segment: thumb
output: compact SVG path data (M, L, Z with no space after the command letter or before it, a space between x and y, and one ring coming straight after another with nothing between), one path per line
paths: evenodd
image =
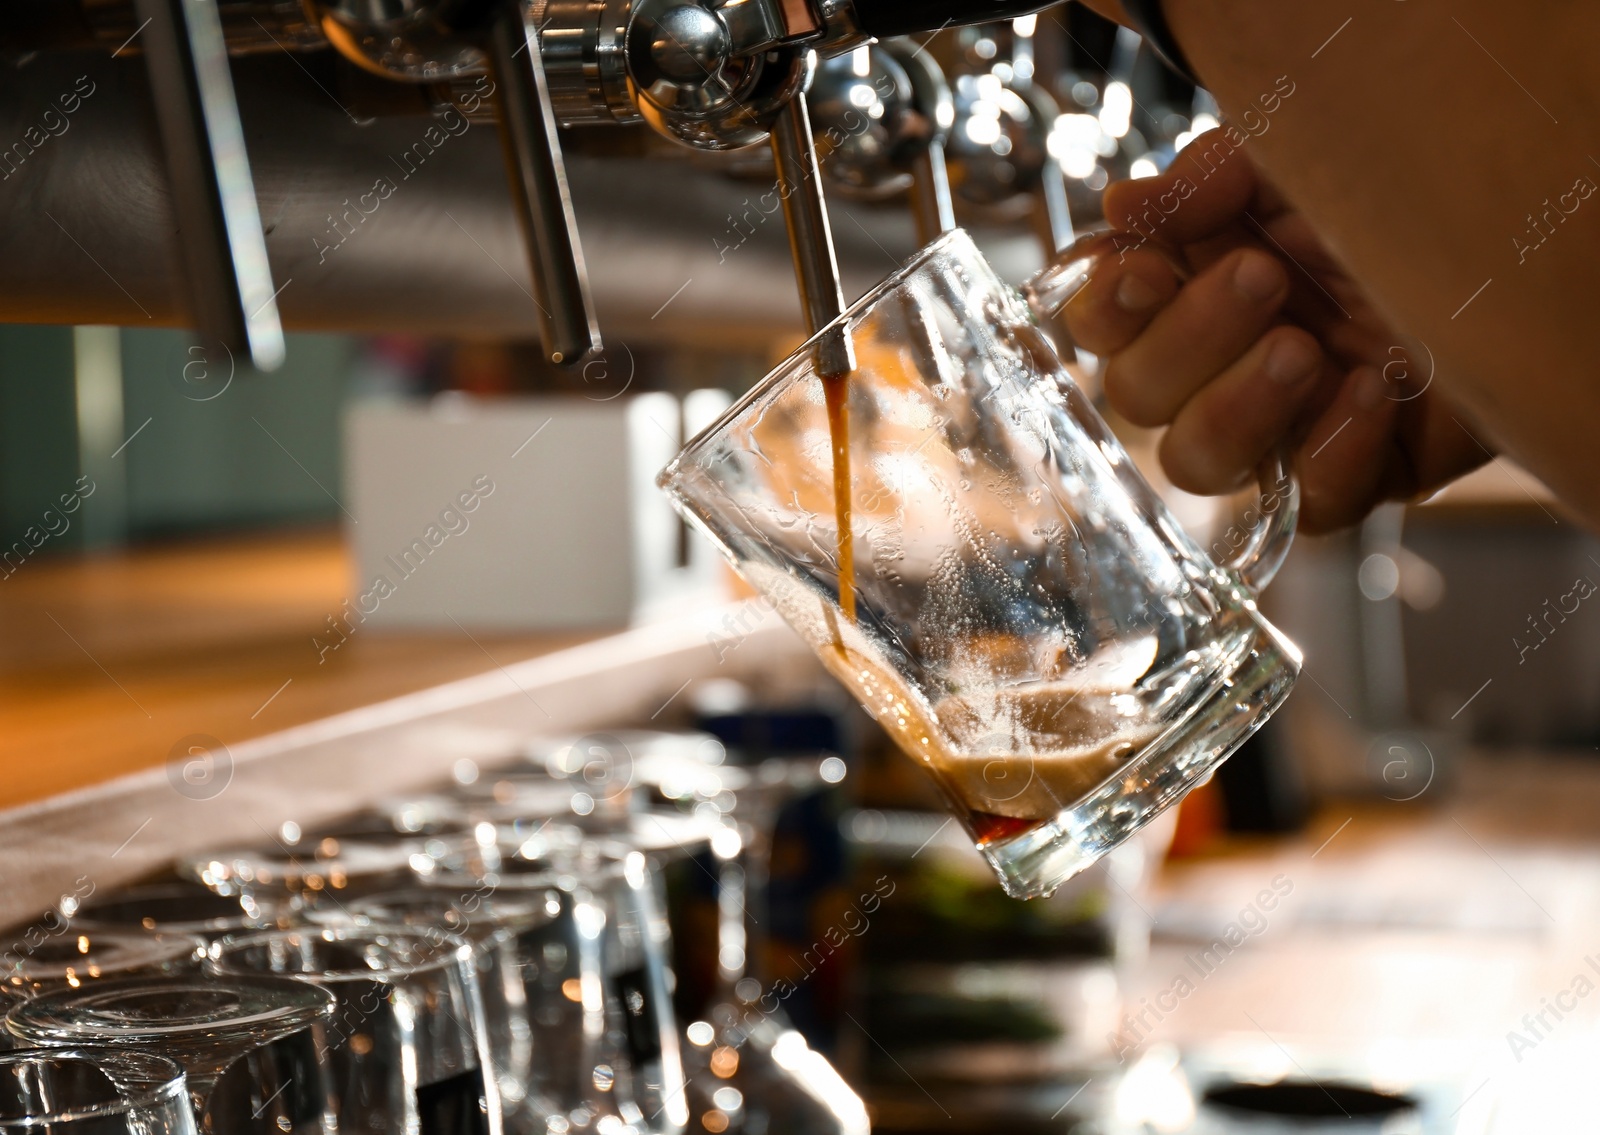
M1197 137L1179 153L1167 169L1155 177L1114 183L1105 191L1104 216L1115 227L1136 231L1148 238L1172 245L1190 244L1215 235L1236 223L1256 198L1259 182L1255 167L1239 142L1248 138L1239 131L1224 126Z

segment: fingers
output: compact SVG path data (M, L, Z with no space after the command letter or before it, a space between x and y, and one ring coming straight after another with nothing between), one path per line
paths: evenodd
M1329 364L1313 336L1299 328L1285 325L1272 329L1242 356L1184 404L1159 444L1162 464L1175 487L1206 496L1234 491L1247 481L1262 460L1282 444L1318 388L1318 378L1329 373Z
M1326 532L1359 522L1384 495L1384 479L1392 464L1395 420L1400 404L1388 397L1381 373L1373 366L1361 366L1348 374L1335 398L1311 426L1294 460L1302 490L1300 527L1308 533Z
M1063 307L1061 315L1075 344L1096 355L1109 356L1127 347L1149 324L1159 310L1172 300L1182 286L1175 270L1164 256L1152 250L1139 250L1116 256L1106 256L1079 292Z
M1176 246L1202 240L1238 222L1256 198L1260 184L1252 163L1245 153L1231 144L1220 127L1196 138L1180 152L1166 170L1155 177L1115 183L1108 187L1104 196L1104 215L1113 226L1137 232L1149 239Z
M1255 249L1242 249L1224 258L1185 286L1124 349L1112 354L1105 371L1105 391L1113 407L1136 425L1151 427L1170 423L1180 408L1208 381L1230 367L1272 326L1290 289L1286 272L1276 259Z

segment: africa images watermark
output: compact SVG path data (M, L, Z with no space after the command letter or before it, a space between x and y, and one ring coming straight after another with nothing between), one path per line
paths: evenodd
M58 907L45 912L39 921L28 926L20 938L12 943L0 957L0 982L19 984L24 980L22 973L26 962L49 941L68 931L71 919L83 902L95 892L97 886L89 875L80 875L74 881L74 893L62 895Z
M850 941L863 935L870 929L870 915L878 910L883 900L892 896L898 885L886 876L880 876L874 881L873 892L859 896L857 902L847 909L837 923L826 928L809 949L805 950L798 961L790 957L804 971L794 980L778 978L751 1003L738 1023L741 1031L748 1035L757 1022L776 1013L783 1003L818 972L819 968Z
M76 80L73 89L58 96L55 101L60 107L51 106L42 112L37 123L24 127L21 139L0 152L0 180L9 180L25 162L54 138L62 136L71 128L71 116L80 109L84 101L96 93L97 86L86 74Z
M753 203L747 197L743 202L744 210L736 216L732 213L727 215L728 227L724 235L728 240L727 244L717 237L712 238L714 247L719 254L719 263L725 262L728 255L742 247L761 225L765 224L799 188L798 184L775 185ZM814 140L819 166L849 139L863 134L873 125L874 119L865 112L852 108L843 115L842 125L831 125L818 132ZM879 77L874 86L880 100L889 101L896 97L894 78L887 74Z
M1512 238L1519 266L1526 263L1528 255L1541 247L1559 231L1559 226L1565 224L1568 217L1578 212L1583 202L1593 196L1597 188L1595 181L1586 175L1579 175L1571 189L1557 196L1554 203L1548 196L1542 203L1543 209L1537 213L1531 211L1526 215L1527 224L1526 231Z
M234 763L229 750L217 737L208 734L197 733L187 735L176 741L169 751L166 770L169 783L180 796L199 802L213 800L226 791L233 777Z
M726 661L728 654L742 646L776 608L770 601L763 596L724 613L720 622L707 636L707 643L715 654L718 664Z
M72 492L59 495L59 508L52 506L44 509L39 525L30 525L18 540L13 541L10 546L0 551L0 579L9 579L36 552L53 537L64 535L71 527L69 516L80 508L83 500L93 495L97 486L89 476L83 475L78 477Z
M1261 525L1276 515L1291 495L1294 487L1292 474L1285 470L1277 481L1263 486L1257 502L1247 510L1237 523L1228 528L1211 547L1213 559L1222 564L1241 550Z
M473 124L470 116L478 112L495 92L494 83L483 75L472 88L454 100L436 116L436 122L425 129L419 139L398 156L391 155L390 159L400 171L399 182L387 174L377 176L368 191L343 201L343 211L327 215L328 226L324 234L312 238L319 265L361 231L367 220L378 212L383 204L430 159L434 157L452 140L468 133Z
M394 569L395 579L381 573L374 578L368 589L353 600L345 599L341 613L326 616L327 641L314 634L310 640L317 652L319 665L327 661L327 655L343 646L367 618L377 612L384 601L397 593L399 586L421 569L432 555L452 537L464 534L470 527L469 514L476 511L485 499L494 493L497 486L487 474L479 474L468 489L458 493L453 503L438 514L437 523L428 525L423 533L396 554L385 555L385 562Z
M1571 615L1575 615L1584 601L1595 594L1597 586L1589 576L1580 576L1570 589L1553 600L1546 598L1540 611L1527 617L1528 637L1526 643L1517 635L1512 635L1512 647L1517 650L1519 666L1526 663L1529 651L1538 651Z
M1142 997L1138 1011L1128 1009L1117 1029L1107 1035L1107 1044L1119 1061L1125 1061L1154 1031L1158 1025L1177 1010L1181 1004L1245 942L1264 933L1270 924L1267 915L1294 891L1294 883L1287 875L1279 874L1223 928L1222 932L1202 949L1184 959L1194 978L1181 972L1152 998Z
M1538 1011L1524 1015L1521 1022L1522 1028L1509 1030L1506 1039L1511 1054L1520 1065L1526 1055L1550 1037L1566 1016L1577 1009L1579 1001L1588 997L1597 988L1596 980L1581 970L1570 979L1567 985L1549 997L1540 997L1541 1007ZM1600 954L1584 956L1583 961L1591 972L1600 978Z

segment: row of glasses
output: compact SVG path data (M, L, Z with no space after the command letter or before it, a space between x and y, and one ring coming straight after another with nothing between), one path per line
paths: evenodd
M753 963L761 954L759 900L764 891L772 834L780 807L793 796L841 779L844 763L825 754L778 757L743 765L711 734L627 730L536 741L527 746L521 763L490 769L458 765L458 782L442 795L398 804L395 813L447 814L454 803L459 821L491 822L509 856L536 860L595 835L629 845L663 866L708 849L719 914L714 942L717 980L713 995L678 1035L683 1056L687 1095L695 1131L767 1131L777 1135L832 1135L869 1129L865 1106L826 1059L811 1048L770 999Z
M449 895L465 885L494 886L496 900L541 909L546 918L520 928L515 945L533 1050L540 1055L530 1092L534 1105L526 1111L556 1118L552 1130L595 1131L605 1134L681 1131L687 1118L682 1067L666 965L669 931L646 855L628 845L593 837L572 839L570 833L553 847L523 849L506 857L494 874L455 873L428 879L428 891Z
M198 1131L330 1135L337 1132L391 1132L397 1135L502 1135L497 1083L480 1071L487 1066L487 1030L473 946L455 934L420 935L404 927L305 925L225 935L208 945L189 939L194 971L176 975L157 963L114 979L67 982L18 1000L5 1019L8 1029L25 1043L151 1050L181 1064ZM92 940L138 937L137 931L97 931ZM145 934L152 941L170 945L172 935Z
M691 1089L684 1072L682 1035L672 1009L668 927L654 863L737 837L713 790L683 811L641 809L689 759L701 770L715 763L705 738L628 737L540 747L507 776L374 810L308 832L286 823L266 850L239 849L198 856L178 865L182 881L132 888L76 909L66 934L11 975L7 1029L24 1043L89 1053L88 1061L135 1049L178 1066L196 1131L312 1135L378 1131L420 1135L679 1135L694 1109L711 1116L736 1088L718 1077ZM632 771L610 780L618 747L643 758L637 794ZM727 783L747 789L748 777L731 771Z
M607 841L568 824L551 824L532 831L506 819L503 828L434 799L414 798L309 832L284 832L275 853L237 851L197 858L181 870L206 885L269 903L274 888L297 908L299 918L334 932L403 928L414 937L437 943L460 940L469 942L486 1039L485 1057L508 1132L669 1132L681 1130L684 1111L682 1077L665 964L666 927L644 857L627 842ZM564 806L573 793L565 786L555 796Z
M251 1131L236 1112L254 1096L249 1112L259 1131L293 1132L304 1112L304 1068L317 1060L309 1029L333 1010L326 995L283 979L218 981L202 973L208 938L256 926L266 917L258 907L226 901L190 885L134 887L99 902L53 912L24 939L28 944L10 964L0 988L9 1038L0 1083L0 1128L72 1127L80 1130L185 1135L198 1131Z
M725 747L714 735L632 734L637 751L631 768L635 782L663 807L719 820L720 828L711 841L718 903L716 984L711 1001L687 1028L687 1075L698 1115L725 1130L762 1130L775 1135L862 1135L870 1129L865 1104L823 1055L811 1050L803 1035L793 1028L763 973L765 913L761 904L769 880L773 841L781 808L796 796L841 780L844 762L826 753L774 755L749 764L732 762Z
M465 855L472 833L380 829L369 820L341 831L304 835L288 824L267 852L231 851L206 855L178 865L184 880L134 888L73 908L67 929L7 974L13 1003L5 1024L24 1044L105 1046L84 1051L116 1052L134 1048L161 1053L181 1065L198 1131L318 1135L357 1131L433 1135L501 1135L497 1085L484 1079L486 1028L476 978L476 952L460 937L414 935L405 927L336 929L305 925L308 911L340 908L356 893L413 879L415 868L431 855Z
M628 730L536 741L525 750L523 763L475 774L454 791L469 815L494 820L503 838L536 847L562 839L558 833L575 819L593 830L604 830L661 860L709 851L718 911L715 936L716 978L712 996L682 1031L686 1088L696 1132L764 1131L776 1135L853 1135L870 1129L865 1105L826 1058L793 1029L760 973L763 917L759 910L766 887L773 835L781 807L793 797L842 779L843 761L824 753L776 756L742 764L717 737L708 733Z

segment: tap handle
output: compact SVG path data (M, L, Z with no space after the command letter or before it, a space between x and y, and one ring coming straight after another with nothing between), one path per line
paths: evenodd
M143 46L179 231L179 242L189 293L189 310L198 330L263 371L274 369L284 360L285 342L231 75L222 24L215 0L136 0L136 11L145 28Z
M1039 183L1035 191L1034 226L1039 236L1047 260L1072 245L1078 236L1072 215L1065 172L1056 156L1049 150L1048 139L1061 115L1060 106L1049 92L1039 85L1029 83L1017 89L1038 124L1039 136L1044 142L1045 157L1040 168Z
M921 45L909 38L883 40L879 47L900 65L910 80L913 106L926 122L928 134L924 144L917 148L911 163L912 182L911 203L919 243L924 246L956 227L950 180L946 160L946 146L955 115L953 92L941 67Z
M814 335L828 327L844 312L843 294L805 94L796 94L778 114L771 128L771 142L780 193L808 330ZM854 346L846 328L838 326L815 344L818 373L824 377L841 377L855 369Z
M537 34L518 0L507 0L498 7L489 28L490 63L499 98L500 132L516 210L527 249L542 342L551 361L574 366L602 347Z
M867 35L881 39L901 35L935 32L946 28L1001 21L1035 13L1054 6L1062 0L852 0L851 6L855 25Z
M1059 162L1053 155L1046 158L1041 168L1039 194L1036 206L1036 227L1047 256L1051 256L1071 246L1078 236L1072 216L1065 175Z
M919 244L925 246L957 227L946 157L944 140L934 139L913 158L911 199L913 218Z

